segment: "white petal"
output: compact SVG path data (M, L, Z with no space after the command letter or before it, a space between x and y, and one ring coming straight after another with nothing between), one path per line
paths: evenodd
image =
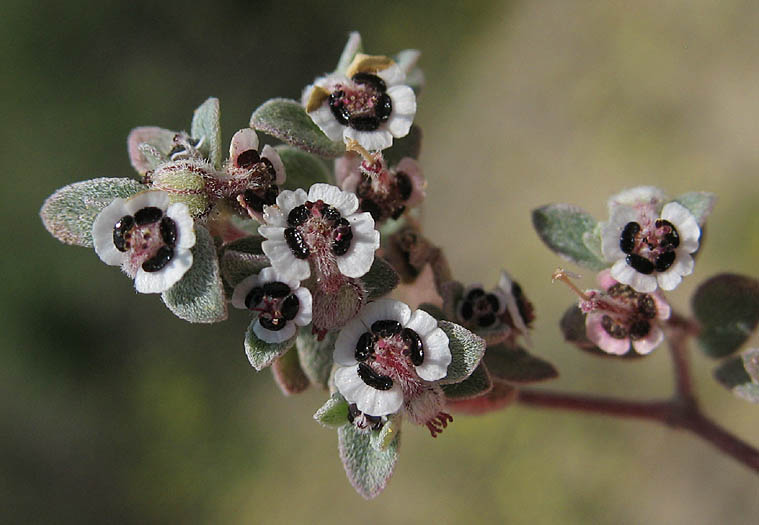
M347 366L351 366L357 363L355 356L356 345L361 335L370 329L363 323L361 318L355 317L344 326L339 333L335 341L335 346L333 354L333 359L336 364Z
M259 284L262 284L272 282L280 282L285 284L293 291L299 288L300 284L298 280L289 279L275 268L271 266L264 268L258 273Z
M285 227L280 226L260 225L257 231L260 235L267 239L278 240L284 240L284 233Z
M698 248L701 231L695 218L688 209L676 202L670 202L664 206L661 213L661 217L674 225L679 235L680 243L679 248L691 253Z
M274 148L267 144L262 148L261 157L269 160L274 168L276 173L275 184L280 185L286 181L286 174L284 165L278 153Z
M322 183L318 183L311 186L308 193L308 200L312 202L320 200L338 209L344 217L353 214L358 208L359 204L357 196L351 192L342 191L339 187L328 184Z
M442 379L447 376L447 369L452 360L452 355L449 348L449 341L447 336L440 327L422 337L424 349L424 358L421 365L415 367L418 376L427 381L434 381Z
M287 220L286 216L278 206L264 205L263 210L263 222L269 225L284 227L287 227Z
M611 267L611 276L620 283L629 285L639 292L644 293L649 293L655 291L657 287L657 279L655 275L648 275L642 274L631 267L623 260L619 260Z
M667 272L657 274L657 280L659 287L664 290L669 291L675 289L679 285L682 280L682 276L678 273L674 271L670 268Z
M343 137L346 141L350 139L357 141L362 146L368 150L373 151L378 151L388 148L392 145L393 137L390 132L381 128L375 131L358 131L349 127L345 127L343 133Z
M312 120L324 133L331 141L338 141L342 140L344 130L347 128L338 122L332 112L328 104L325 102L316 109L308 114Z
M287 322L285 326L281 330L275 331L270 330L263 327L257 319L253 327L253 331L258 338L268 343L280 343L286 341L295 335L296 329L295 325L291 322Z
M413 312L409 321L405 326L405 327L413 330L421 337L426 335L438 328L438 322L433 316L423 310L419 309Z
M625 257L625 253L620 250L620 241L621 233L625 226L630 222L636 222L640 220L637 213L634 209L627 206L617 206L611 210L611 215L609 221L602 224L601 231L602 253L607 261L613 261Z
M406 326L411 318L411 309L403 302L391 299L380 299L367 304L359 313L359 315L368 329L376 320L393 320L398 321L401 325Z
M259 276L254 274L247 277L237 284L234 289L231 302L235 308L247 310L247 306L245 304L245 300L249 292L259 284Z
M281 191L277 197L276 202L285 218L290 211L294 208L305 203L309 199L304 189L299 188L294 191L286 190Z
M655 348L663 341L664 337L663 331L657 326L655 325L651 327L649 333L644 338L632 341L632 345L636 352L643 355L650 353Z
M368 415L377 416L389 415L398 411L403 403L403 395L400 385L395 381L391 389L382 391L366 385L358 375L358 365L351 367L341 367L336 370L334 377L336 387L349 403L355 403L358 409Z
M269 259L273 267L277 269L283 277L288 280L296 280L301 281L307 279L310 275L310 266L307 260L296 258L284 240L274 239L270 239L262 242L262 249L264 253Z
M337 257L337 261L338 267L343 274L349 277L357 278L366 274L369 270L374 260L375 253L380 244L380 233L374 229L374 222L369 212L364 212L346 217L351 224L351 229L353 236L350 247L344 255Z
M398 138L405 137L409 132L413 121L412 117L400 115L393 115L386 121L386 127L393 137Z
M305 326L312 322L312 296L309 290L305 288L298 288L292 293L299 299L299 310L293 321L298 326Z
M384 69L377 71L376 74L379 77L385 82L387 86L393 86L402 82L405 80L405 74L397 63L392 63L390 66Z
M392 104L392 115L396 114L406 116L413 119L417 109L416 96L412 88L404 85L390 87L387 91L388 96L391 98Z
M140 193L127 200L125 206L128 214L132 215L141 209L147 207L155 207L159 208L163 211L165 211L169 205L169 197L167 193L162 191L153 190Z
M118 198L113 201L100 212L93 223L92 234L93 243L96 253L101 260L107 264L116 266L122 264L128 257L126 253L118 250L115 246L113 240L113 233L115 224L124 216L129 214L126 209L125 203L125 199Z
M642 204L652 204L655 206L667 199L666 196L662 190L652 186L641 186L625 190L609 198L609 210L618 205L634 206Z
M177 229L177 237L176 246L180 248L184 248L188 249L193 247L196 242L196 237L194 229L194 222L186 203L172 203L166 211L166 215L176 223Z
M138 293L160 293L166 291L179 281L190 268L192 266L193 256L190 250L184 249L176 249L174 256L168 264L162 269L156 272L146 272L141 268L139 268L135 277L135 287Z
M259 142L256 132L252 128L248 128L237 131L230 142L229 155L230 160L234 162L239 155L244 152L250 150L258 150Z

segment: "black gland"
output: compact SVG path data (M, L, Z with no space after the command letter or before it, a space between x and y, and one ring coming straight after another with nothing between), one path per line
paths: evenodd
M127 250L127 238L128 234L134 225L134 220L132 216L126 215L119 220L114 226L113 233L113 241L115 246L119 251L124 252Z
M159 227L161 236L165 244L171 247L174 247L176 243L178 235L177 228L175 221L168 217L164 217L161 221Z
M377 373L368 365L364 363L359 363L358 370L358 374L365 384L378 390L385 391L391 389L393 385L393 382L391 378Z
M654 263L647 259L637 254L629 254L626 258L627 264L640 273L647 275L653 273L655 268Z
M277 197L279 193L279 189L277 185L273 184L266 189L262 198L263 204L270 205L274 205Z
M264 199L258 195L251 189L244 190L243 197L245 202L247 206L257 212L262 212L264 203Z
M373 74L360 72L355 74L352 78L353 82L360 85L370 85L378 91L384 93L387 89L384 81L378 76Z
M491 293L490 293L485 296L485 298L490 305L493 311L496 312L499 310L500 306L500 302L498 298L498 297Z
M672 251L668 251L658 256L655 261L655 268L657 272L663 272L670 268L674 262L676 257L676 252Z
M286 284L281 282L276 281L266 283L262 286L264 295L274 298L281 298L285 297L291 293L290 287Z
M357 342L355 349L355 359L360 362L362 362L369 358L374 352L374 345L377 339L376 336L369 332L364 332Z
M288 214L287 221L290 226L294 227L298 226L302 224L311 217L311 211L304 205L300 205L292 209Z
M612 337L616 339L623 339L627 337L628 333L624 326L616 322L608 315L604 315L602 318L602 326L607 333Z
M400 206L394 210L391 216L392 218L397 220L404 212L406 208L404 207L406 206Z
M297 315L299 310L300 304L299 300L297 296L293 294L286 297L283 301L281 305L280 310L285 319L289 321L294 319Z
M157 272L164 268L170 261L173 258L174 252L173 248L166 246L161 246L153 257L143 262L142 269L146 272Z
M333 231L332 251L336 256L341 256L346 254L350 247L353 236L350 224L346 219L342 218L338 221L338 226Z
M471 301L473 301L482 296L486 294L485 293L481 288L475 288L470 291L466 296L466 300Z
M146 207L137 211L134 216L134 219L137 225L141 226L154 223L161 219L163 215L163 211L159 208L155 207Z
M496 322L496 317L494 313L489 313L479 317L477 322L479 326L484 327L488 327L492 325Z
M335 207L325 204L320 211L323 218L329 221L338 222L343 218L339 211Z
M411 362L416 366L420 366L424 359L424 352L422 340L414 330L405 327L401 332L401 336L408 350Z
M662 219L658 219L654 222L657 229L661 228L668 227L669 231L663 236L661 243L663 247L673 248L673 249L678 247L680 243L679 234L677 230L674 225L670 222L666 220Z
M237 167L241 168L250 169L261 160L258 151L254 149L243 151L243 152L239 154L235 160Z
M375 114L378 119L383 122L388 120L390 115L392 112L392 102L390 96L385 93L383 93L378 96L377 101L375 107Z
M358 131L368 131L368 132L377 130L380 126L381 122L379 118L375 116L370 116L362 115L360 116L351 116L348 123L349 126Z
M284 236L289 248L290 248L295 257L299 259L306 259L310 254L310 250L301 233L296 228L286 228L284 231Z
M271 178L271 182L275 180L277 175L273 163L268 158L264 157L260 159L260 161L265 167L267 171Z
M287 322L284 318L278 317L265 317L261 316L259 319L260 324L265 328L272 331L278 331L282 329L286 326Z
M640 225L636 222L629 222L623 229L620 239L620 248L623 253L630 254L633 252L635 245L635 238L641 229Z
M637 340L643 338L649 334L651 327L649 322L644 320L639 320L641 321L636 321L630 326L629 331L630 338L633 340Z
M378 204L371 199L365 198L361 200L360 207L362 211L370 213L375 222L379 221L381 217L382 212Z
M467 301L465 301L462 305L461 310L461 314L463 319L468 321L472 318L473 314L473 306L471 302Z
M380 337L389 337L397 334L401 332L402 326L399 322L392 320L378 320L371 325L371 329L373 333Z
M264 296L264 290L260 287L253 287L247 295L244 302L246 307L251 310L258 306L258 305L262 300Z
M409 199L411 195L413 190L413 186L410 178L407 174L403 172L398 172L395 179L397 189L402 200L405 201Z
M341 90L339 90L334 92L329 96L328 103L333 115L340 124L344 125L348 125L350 117L350 114L343 104L341 100L345 93Z

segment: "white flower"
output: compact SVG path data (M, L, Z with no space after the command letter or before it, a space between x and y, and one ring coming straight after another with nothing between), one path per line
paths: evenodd
M232 298L232 305L238 308L250 310L257 313L257 319L253 328L254 333L263 341L271 343L279 343L289 339L296 333L296 326L307 326L312 320L312 296L308 289L301 287L297 280L289 280L283 276L272 267L266 267L258 274L247 277L235 287Z
M262 244L262 248L272 265L287 280L303 280L309 277L313 266L321 278L329 279L339 274L355 278L360 277L368 272L374 259L375 251L379 248L380 234L374 228L374 221L369 213L357 213L358 201L356 195L327 184L319 183L310 187L308 194L302 189L282 191L276 199L277 206L264 206L264 225L260 226L258 232L267 239Z
M368 150L375 151L390 147L394 138L400 138L408 134L416 112L416 97L411 87L404 85L405 73L397 64L387 57L366 55L358 53L344 75L335 73L319 78L303 91L302 102L313 121L331 140L348 142L354 140Z
M334 361L337 366L334 376L335 387L350 404L356 404L359 411L374 417L385 416L403 409L415 423L424 424L440 420L444 401L441 389L435 382L446 377L448 366L452 360L448 338L432 316L421 310L412 313L409 307L401 302L389 299L383 299L367 304L357 316L342 329L335 342Z
M693 272L694 261L691 255L699 247L700 229L694 216L688 209L676 202L669 202L661 206L663 196L653 188L644 187L630 190L613 198L610 204L610 220L601 224L602 252L606 260L613 263L610 275L621 283L629 285L638 292L649 293L660 287L664 290L672 290L681 282L682 277Z
M158 293L168 290L192 267L193 256L190 250L195 244L196 240L192 218L186 205L182 203L169 204L169 194L159 191L146 191L128 199L118 198L101 211L93 223L92 236L97 255L107 264L121 267L126 274L135 279L136 290L141 293Z

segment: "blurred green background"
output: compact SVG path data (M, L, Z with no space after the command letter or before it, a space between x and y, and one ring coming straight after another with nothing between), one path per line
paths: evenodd
M632 363L611 362L578 353L561 341L556 322L573 297L549 278L560 261L543 247L530 226L530 209L551 202L574 202L604 219L607 195L637 184L657 184L673 194L691 190L715 191L719 199L695 273L671 297L683 311L696 284L721 269L757 275L759 216L757 212L759 153L759 5L753 1L662 1L366 2L69 2L4 0L0 6L2 197L0 229L5 250L0 266L4 278L0 319L0 520L9 522L368 523L460 522L666 524L757 523L759 488L754 474L693 437L651 424L515 407L480 418L461 416L434 442L423 428L406 427L399 465L386 492L367 503L351 489L336 453L336 435L310 419L326 395L313 389L295 399L283 398L268 372L254 373L241 349L246 314L234 311L227 322L211 326L188 325L171 316L157 297L137 296L130 281L98 260L93 251L61 245L45 232L36 213L46 196L68 183L100 176L133 176L126 154L125 135L136 125L188 128L192 110L208 96L220 97L225 141L247 123L252 109L271 96L297 97L311 79L333 68L349 30L360 30L369 53L391 53L410 46L422 50L427 81L417 121L426 132L422 160L430 184L424 221L429 238L446 248L458 278L493 285L502 266L517 277L537 307L534 352L555 362L563 375L552 387L644 398L668 395L672 387L666 349ZM750 442L759 443L759 411L716 385L710 376L714 363L694 350L695 382L708 413Z

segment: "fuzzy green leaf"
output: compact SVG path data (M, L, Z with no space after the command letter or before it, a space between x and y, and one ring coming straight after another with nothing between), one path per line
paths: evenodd
M276 149L285 167L286 176L286 180L281 189L294 190L298 188L304 188L307 192L311 185L317 183L330 183L331 176L324 162L319 158L307 152L289 146L279 145Z
M260 255L264 253L261 247L264 238L256 235L252 235L245 237L227 243L222 246L222 251L233 251L242 252L248 254L255 254Z
M694 216L701 227L712 211L716 200L716 195L708 192L689 192L675 198L674 200L688 209Z
M369 272L360 278L364 285L367 295L367 300L374 300L387 294L391 291L398 285L400 278L398 274L388 262L376 255Z
M314 419L322 425L326 427L338 428L349 423L348 416L348 404L342 395L336 392L320 407L314 415Z
M481 363L468 378L459 383L445 385L441 386L447 399L454 400L461 400L475 398L486 394L494 387L489 374L487 368Z
M285 396L300 393L304 391L310 386L310 382L304 373L300 366L298 356L296 352L287 352L273 362L271 369L276 382Z
M484 361L493 378L513 383L526 384L548 380L558 377L558 372L549 362L531 355L522 348L509 348L502 344L488 348Z
M370 443L375 450L382 452L388 448L400 431L402 419L399 415L390 415L387 420L379 431L372 431L370 434Z
M386 161L388 166L392 167L397 165L403 157L410 157L414 159L418 159L421 149L422 133L420 128L413 124L408 135L399 139L394 139L392 147L383 151L383 155Z
M577 305L571 305L565 312L560 321L560 328L564 336L566 341L572 343L582 350L597 357L603 357L615 359L638 359L646 356L637 353L631 348L626 354L620 355L612 354L605 352L596 346L586 335L585 316Z
M286 143L311 153L328 158L336 158L345 152L344 144L340 142L332 142L312 121L301 104L293 100L277 98L267 101L254 111L251 117L250 126L257 130L277 138Z
M492 389L484 395L470 399L464 400L454 400L449 403L449 407L457 413L478 414L482 414L491 412L502 409L509 405L516 398L517 392L517 388L509 383L491 378L492 382Z
M382 492L393 472L398 456L400 434L396 434L395 438L385 450L377 450L371 444L370 433L359 430L352 425L343 425L338 431L340 457L349 480L351 484L360 495L367 499L372 499Z
M714 375L718 382L727 388L732 389L737 386L752 382L752 379L746 370L741 356L734 356L727 359L718 366L714 371Z
M248 276L259 273L262 269L270 265L269 260L263 255L259 255L231 250L225 250L222 255L220 260L221 274L228 292Z
M46 229L59 241L69 244L86 247L93 247L92 226L95 219L102 210L116 198L128 198L148 188L134 180L125 178L98 178L68 185L58 190L46 199L40 211L40 215Z
M550 249L564 258L577 264L595 271L605 268L609 265L597 257L587 246L583 239L586 233L592 233L596 227L597 221L591 216L579 208L568 204L552 204L535 209L532 214L533 225L541 239Z
M278 358L294 346L296 337L295 335L289 339L280 343L270 343L262 340L254 333L253 328L256 321L255 318L249 325L246 331L244 345L247 357L252 366L258 371L272 364Z
M448 367L447 376L439 383L446 384L459 383L471 375L477 367L485 352L486 345L483 339L461 326L457 324L447 321L440 321L439 326L446 334L449 339L449 346L452 356L452 361Z
M692 306L696 319L701 323L701 330L698 339L702 350L709 356L718 358L730 355L738 350L755 330L759 321L759 281L750 277L733 274L719 274L702 283L692 297Z
M223 158L220 122L220 108L218 99L211 97L195 110L191 125L191 136L195 139L204 139L199 149L208 155L208 159L216 169L220 169Z
M360 34L354 31L349 34L348 40L341 54L335 71L338 73L344 74L353 60L355 56L363 51L362 43Z
M227 307L215 246L212 238L208 231L202 226L196 224L196 245L192 248L193 258L193 265L173 287L161 294L162 300L171 311L178 317L184 320L195 323L212 323L221 321L227 318Z
M305 374L312 383L327 388L328 382L332 367L333 361L334 344L338 331L328 332L322 341L318 341L317 337L313 334L309 326L300 329L296 339L296 344L297 352L301 366Z

